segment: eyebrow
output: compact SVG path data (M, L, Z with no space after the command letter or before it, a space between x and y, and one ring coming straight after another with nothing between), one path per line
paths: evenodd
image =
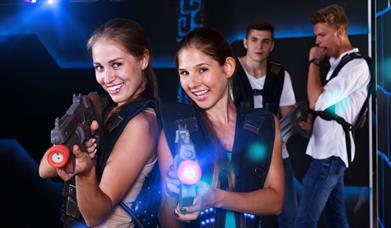
M200 63L196 65L192 68L197 68L202 66L205 65L210 66L210 64L206 63ZM187 70L183 68L179 68L177 69L181 71L185 70Z
M108 62L111 63L115 62L119 60L120 60L124 59L122 57L118 57L118 58L113 59ZM93 62L93 64L97 64L102 65L101 63L97 62Z

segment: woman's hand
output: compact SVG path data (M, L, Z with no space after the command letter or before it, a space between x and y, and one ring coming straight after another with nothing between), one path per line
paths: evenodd
M74 158L74 170L72 173L68 173L65 171L65 167L57 169L57 174L65 181L67 181L76 175L85 175L91 170L94 163L93 159L95 158L97 152L97 148L96 139L94 138L89 138L84 144L85 151L82 150L78 145L74 145L72 149L72 151ZM99 127L98 123L94 120L91 124L90 128L93 136L95 134Z
M201 181L197 183L197 194L193 201L193 205L180 208L179 203L175 209L175 213L178 219L184 221L190 221L195 220L199 217L200 211L201 211L207 208L213 207L212 203L214 198L215 198L215 191L213 191L209 185L202 181Z

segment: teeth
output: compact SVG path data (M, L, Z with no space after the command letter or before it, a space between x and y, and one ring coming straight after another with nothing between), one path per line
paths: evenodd
M120 88L121 86L122 88L123 83L122 83L115 85L106 87L111 91L114 91Z
M203 91L192 92L197 96L201 96L207 93L209 91L207 90L201 90Z

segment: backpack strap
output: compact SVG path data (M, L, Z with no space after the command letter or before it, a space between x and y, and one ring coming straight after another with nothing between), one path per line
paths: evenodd
M335 104L323 111L316 111L315 113L320 117L325 120L329 121L333 120L340 124L344 131L345 135L345 138L347 153L349 167L351 163L351 146L350 131L354 134L354 130L358 128L357 126L361 127L364 125L368 111L368 101L370 96L373 92L374 82L374 76L372 73L372 60L368 58L364 58L361 54L357 52L353 52L343 56L341 60L333 72L329 79L325 81L324 86L330 81L337 76L341 69L349 62L354 59L363 58L366 60L370 70L370 82L368 86L368 93L363 105L360 110L358 118L356 122L355 126L349 123L343 118L335 114Z
M278 114L280 101L281 96L284 82L285 71L282 65L279 63L271 61L268 61L267 69L267 73L264 86L263 89L263 106L264 108L268 108L270 110L276 115Z

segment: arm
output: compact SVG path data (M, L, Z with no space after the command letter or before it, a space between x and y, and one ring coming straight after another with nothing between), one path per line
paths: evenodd
M148 161L153 158L157 140L158 128L155 117L149 113L140 113L129 122L120 136L115 145L112 152L109 157L103 173L99 186L96 179L95 166L88 164L91 168L86 168L84 172L79 172L76 176L76 185L79 209L88 226L94 226L100 224L112 210L122 199L126 194L134 183L140 172ZM86 154L75 149L74 153L77 158ZM89 163L92 163L90 158Z
M290 75L286 70L284 73L284 81L283 88L281 93L280 102L280 106L279 111L280 109L281 118L285 117L288 114L292 111L293 111L296 101L294 92Z
M320 77L320 70L319 66L314 63L310 63L309 65L308 74L307 89L307 93L309 101L309 108L313 110L318 99L324 89L321 82ZM325 50L316 46L310 49L309 57L309 61L313 60L314 59L322 60L324 58L325 54Z
M177 201L174 197L170 196L167 190L166 183L167 185L166 179L166 175L169 171L170 167L173 163L173 158L170 150L168 146L166 137L163 130L159 139L158 152L158 158L160 170L162 181L162 200L161 205L159 211L159 220L162 227L180 227L179 221L175 217L174 210L177 205Z
M39 176L42 178L51 178L57 176L57 171L55 167L50 166L47 160L47 156L48 152L45 152L45 153L42 158L40 162L39 169Z

